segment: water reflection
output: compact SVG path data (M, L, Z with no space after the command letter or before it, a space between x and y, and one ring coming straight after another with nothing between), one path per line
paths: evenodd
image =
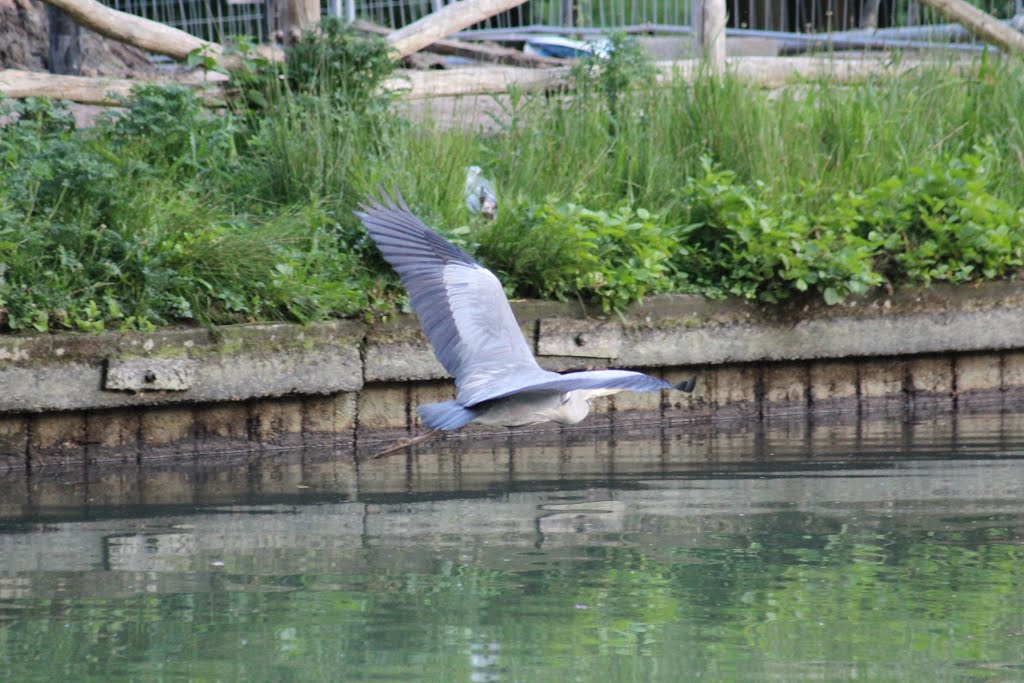
M674 430L575 434L532 449L502 444L453 444L443 453L362 465L307 453L284 458L253 454L225 467L141 468L9 479L0 521L0 666L10 680L437 680L442 681L867 679L1012 680L1024 676L1024 433L1015 415L994 415L879 428L853 424L715 433Z

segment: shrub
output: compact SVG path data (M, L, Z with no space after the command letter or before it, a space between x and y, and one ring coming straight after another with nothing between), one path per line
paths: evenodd
M336 221L317 201L264 211L241 200L244 195L219 191L233 179L235 120L231 115L209 115L188 90L141 88L126 105L126 110L90 131L77 131L65 108L40 101L3 104L10 118L0 139L0 330L46 330L59 328L95 331L107 328L144 329L175 322L221 323L278 319L303 320L352 315L374 306L376 287L358 255L343 250Z
M387 98L378 88L397 66L389 55L390 46L383 38L363 35L356 29L337 18L325 18L321 23L320 32L305 32L289 50L286 70L288 82L292 93L327 94L347 108L365 110L373 106L386 103Z
M714 295L731 294L774 303L810 289L820 292L829 303L837 303L850 293L862 293L881 282L881 278L873 269L874 250L869 241L857 235L850 217L824 214L814 217L785 207L773 208L763 201L764 186L758 183L752 188L737 182L735 172L715 170L710 160L704 158L704 176L690 179L679 192L678 214L682 220L676 236L682 248L676 251L675 268L690 289Z
M590 210L575 204L558 203L550 199L539 207L522 208L508 222L500 222L480 236L480 254L492 265L505 273L505 285L520 294L564 300L575 297L597 301L605 312L617 311L649 294L668 290L671 285L668 260L673 244L660 221L643 208L635 210L624 203L609 212Z
M117 158L100 144L76 134L74 122L65 102L29 98L20 102L5 100L0 103L0 119L11 118L11 122L3 126L0 138L0 171L3 175L6 200L19 217L44 215L65 220L76 220L76 215L82 212L88 214L85 220L98 215L117 198Z
M680 191L676 210L682 222L676 233L681 245L674 263L682 281L698 292L720 294L727 293L776 303L804 291L818 291L829 305L841 302L850 294L863 293L885 281L892 285L942 280L957 282L1010 275L1024 263L1024 210L992 194L990 149L983 147L969 154L946 157L926 168L911 167L905 177L893 176L866 190L836 194L811 213L790 208L801 205L795 196L781 195L772 206L762 198L768 193L763 183L749 186L737 182L735 173L715 169L705 158L703 177L691 178Z
M90 130L77 130L66 108L44 100L0 101L0 330L138 328L177 322L222 323L262 320L306 320L393 310L404 295L351 211L369 190L399 188L416 211L503 274L508 290L516 295L590 299L609 312L653 292L680 291L780 302L795 296L820 296L832 304L876 286L1014 276L1024 260L1023 157L1024 77L1012 62L967 75L938 66L858 85L810 84L769 97L730 78L649 87L642 59L623 43L608 61L593 60L583 94L570 99L542 93L513 93L497 127L483 134L434 122L410 124L388 113L376 88L392 67L379 49L329 26L322 37L306 36L294 50L289 70L260 61L241 77L244 91L268 95L226 111L210 112L187 90L142 88L126 101L124 111ZM503 209L495 223L467 220L462 200L464 167L481 164L496 179Z
M635 91L642 91L654 84L655 70L653 65L640 44L635 38L622 33L613 33L608 37L606 54L602 55L592 53L579 60L572 68L572 74L575 90L584 97L595 91L600 93L604 98L613 121L617 121L625 98Z
M122 100L124 110L106 118L101 124L100 133L107 136L110 146L120 154L153 167L161 167L161 174L178 173L190 177L207 174L225 168L236 159L235 138L239 131L234 117L214 114L208 111L194 91L181 86L153 85L134 86L130 98Z
M892 177L861 195L851 195L847 200L859 225L859 232L874 244L878 253L879 269L891 283L944 281L957 282L1005 276L1024 264L1024 210L996 196L991 189L994 182L991 172L994 162L990 146L983 146L970 153L942 160L927 167L911 167L906 177Z

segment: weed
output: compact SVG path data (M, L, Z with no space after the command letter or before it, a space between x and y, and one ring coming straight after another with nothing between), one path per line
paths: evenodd
M323 38L300 41L287 72L264 62L235 77L249 97L230 110L211 113L187 90L142 88L126 101L124 111L89 130L77 130L65 107L40 100L0 101L0 331L142 329L164 324L314 319L389 311L405 296L351 212L361 199L381 186L400 189L417 214L501 272L510 294L591 299L612 312L653 292L680 291L780 302L795 296L819 296L831 304L878 286L1015 276L1024 259L1024 66L992 62L962 73L942 63L860 84L807 83L770 95L729 78L654 86L624 42L573 96L511 93L497 128L486 133L441 125L438 121L411 124L394 115L376 89L391 67L378 46L359 43L339 28L326 28ZM503 209L492 225L468 217L462 204L464 168L480 164L497 183Z
M597 301L605 312L617 311L647 295L668 289L671 282L669 275L669 256L675 246L662 223L644 209L635 210L625 203L610 211L593 211L572 203L560 203L550 199L538 207L521 207L511 220L497 223L480 236L480 253L492 266L505 273L505 285L519 294L564 300L577 297Z
M347 108L361 111L386 105L389 99L388 95L380 90L381 83L395 70L395 61L389 57L390 46L383 38L372 36L368 37L338 18L324 18L318 32L305 32L289 50L286 73L292 93L325 94Z

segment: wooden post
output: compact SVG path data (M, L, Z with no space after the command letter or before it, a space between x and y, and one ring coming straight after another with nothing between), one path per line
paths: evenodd
M80 27L69 15L49 4L46 8L49 34L49 71L55 74L80 75L81 71Z
M305 31L315 30L319 26L321 15L321 8L319 0L267 0L267 12L270 34L286 45L290 45L297 41Z
M283 23L284 32L288 45L294 42L306 31L314 30L319 26L321 17L321 6L319 0L286 0L286 10Z
M389 34L388 40L392 45L392 57L397 60L418 51L451 34L480 22L501 12L523 4L524 0L460 0L447 5L438 11Z
M869 29L873 30L878 28L878 15L880 4L880 0L864 0L861 6L860 28ZM910 13L908 7L908 15Z
M725 31L727 14L725 0L694 0L691 18L698 57L704 60L707 69L714 74L723 74L725 69L726 53Z
M999 49L1008 53L1024 54L1024 35L1015 29L1002 23L990 15L962 0L920 0L926 4L933 7L945 16L961 24L973 34L986 41L996 45Z

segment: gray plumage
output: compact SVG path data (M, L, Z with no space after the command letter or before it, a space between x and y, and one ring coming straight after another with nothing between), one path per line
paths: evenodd
M478 166L470 166L466 168L465 195L466 205L470 212L482 214L489 219L494 219L497 213L498 203L497 195L493 184L483 176L482 168Z
M455 429L473 421L494 425L515 426L550 421L573 425L587 415L591 398L624 390L653 391L669 388L692 390L692 380L677 387L652 376L625 370L600 370L560 374L543 370L537 363L521 331L498 279L460 248L448 242L413 215L399 194L394 200L385 194L381 201L368 200L357 214L386 260L397 270L414 310L438 360L455 379L456 400L419 406L418 413L431 429Z

